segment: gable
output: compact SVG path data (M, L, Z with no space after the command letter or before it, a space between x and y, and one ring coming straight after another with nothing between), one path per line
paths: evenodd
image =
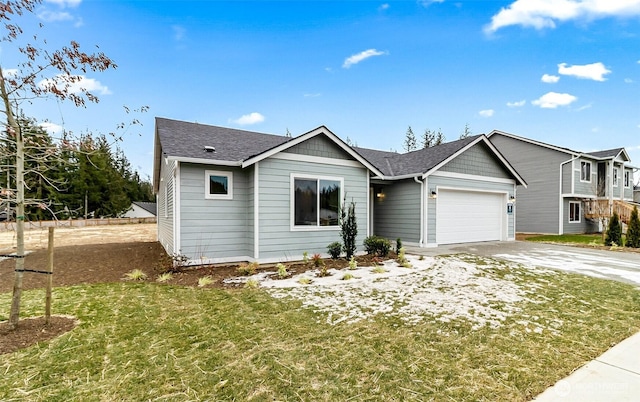
M341 148L336 145L334 141L330 140L325 134L315 136L287 149L285 152L303 155L349 160L356 160Z
M479 142L473 146L454 158L438 170L442 171L465 174L511 179L512 175L484 142Z

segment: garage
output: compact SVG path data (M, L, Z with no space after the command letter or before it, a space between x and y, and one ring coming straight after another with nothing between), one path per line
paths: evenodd
M437 219L436 232L436 243L443 244L504 240L506 205L506 195L502 193L445 189L438 189L436 212Z

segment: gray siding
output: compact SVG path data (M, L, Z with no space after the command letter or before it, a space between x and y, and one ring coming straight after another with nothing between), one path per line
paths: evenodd
M436 189L439 187L443 187L468 190L479 190L493 192L503 192L510 194L514 194L515 185L507 183L500 183L469 179L444 177L440 176L428 176L428 194L432 189ZM427 198L427 243L436 243L436 211L438 198ZM515 220L520 218L518 207L520 203L520 195L518 192L513 214L507 216L507 207L505 203L504 212L507 217L507 239L515 238Z
M247 224L249 204L248 191L249 174L237 168L191 164L183 163L180 170L180 188L181 192L180 207L180 234L181 248L180 252L195 261L201 260L241 257L251 257L251 251L248 246L252 235ZM205 199L205 170L233 171L233 200L223 200Z
M443 171L474 175L501 178L511 178L511 174L507 171L502 163L497 160L486 144L482 143L478 143L445 165L439 170Z
M418 243L420 240L420 219L421 185L417 183L412 179L409 179L395 182L389 185L379 185L375 187L377 193L379 188L384 194L384 198L380 199L374 196L373 212L374 220L373 228L376 235L384 237L395 241L398 237L404 241Z
M625 171L629 172L630 178L630 186L624 188L624 198L629 200L633 199L633 187L634 183L633 178L633 170L631 169L626 168ZM624 186L624 175L622 178L622 183Z
M306 155L339 159L354 160L349 154L339 147L331 140L324 135L318 135L310 139L288 149L284 152Z
M568 198L563 200L564 216L564 233L569 234L587 233L598 232L598 222L595 220L589 220L584 217L584 202L577 198ZM580 222L569 222L569 202L580 202L580 211L581 217Z
M168 254L172 254L177 252L174 248L174 186L175 182L174 177L177 162L173 161L166 163L162 159L160 170L160 176L159 191L157 195L158 209L157 221L158 229L158 240L165 249Z
M291 173L297 174L343 178L343 194L349 203L353 200L356 204L356 214L358 229L357 243L358 249L362 250L362 242L366 236L368 223L367 214L367 199L369 192L367 185L368 170L363 167L353 167L276 159L271 158L260 162L259 171L259 201L260 209L259 224L260 260L279 260L283 261L300 258L305 251L310 254L319 253L326 253L328 244L335 241L340 241L340 233L339 228L306 230L291 230Z
M540 233L559 233L559 196L560 164L570 159L569 154L497 134L490 136L491 141L528 184L528 188L518 187L517 192L517 217L516 228L517 232Z

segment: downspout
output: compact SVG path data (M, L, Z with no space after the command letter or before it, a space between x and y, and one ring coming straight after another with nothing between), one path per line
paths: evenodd
M559 199L559 235L564 234L564 205L563 201L564 199L562 195L563 191L562 192L563 178L563 167L564 165L580 158L583 154L580 154L568 160L561 163L559 167L559 191L558 195ZM573 180L573 173L572 175L572 182Z
M424 189L424 181L418 179L418 176L415 176L414 179L415 182L420 184L421 186L420 197L421 202L420 203L420 235L419 246L422 248L424 244L424 236L423 238L424 230L424 217L425 203L424 196L425 198Z

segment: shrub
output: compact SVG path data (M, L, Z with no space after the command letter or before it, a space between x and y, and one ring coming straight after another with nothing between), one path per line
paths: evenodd
M383 267L381 266L375 266L372 270L373 273L378 274L384 273L388 271Z
M349 259L353 256L356 250L356 238L358 233L355 212L355 203L352 201L346 209L346 201L343 205L341 212L341 220L340 224L341 230L341 237L343 241L343 248L346 254L346 258Z
M198 287L204 287L208 285L212 284L215 282L213 278L212 277L207 275L198 279Z
M331 258L333 259L337 259L339 258L342 251L342 244L339 242L333 242L328 245L328 252Z
M313 280L311 278L305 277L300 277L297 282L301 284L307 285L312 283Z
M403 246L402 243L401 238L397 238L396 243L396 253L399 254L400 250Z
M259 288L260 284L258 280L254 278L251 278L247 280L244 286L246 288L250 289L254 289Z
M291 274L287 271L287 267L284 264L280 263L279 262L276 266L277 270L277 274L278 278L283 279L289 276Z
M308 252L306 251L304 251L303 254L303 263L305 263L306 264L309 260Z
M167 282L173 278L173 274L170 272L166 272L161 274L156 278L156 280L157 282L162 283Z
M384 238L373 235L375 236L370 236L365 239L363 244L367 253L384 257L388 256L391 246L390 241Z
M638 215L638 210L637 206L634 206L627 229L625 245L626 247L640 248L640 219Z
M131 280L142 281L146 279L148 275L141 270L139 269L135 269L125 274L126 279Z
M242 276L246 276L253 275L257 273L258 263L256 262L250 262L252 263L244 264L240 265L237 269L237 273Z
M609 246L616 245L622 245L622 229L618 214L614 211L609 223L606 234L605 241L605 245Z
M356 270L357 268L357 262L354 256L352 256L349 262L349 269L352 270Z
M312 260L315 267L319 267L322 265L324 265L324 262L320 254L318 253L317 253L312 256Z
M354 276L350 273L345 273L341 280L349 280L354 278Z

